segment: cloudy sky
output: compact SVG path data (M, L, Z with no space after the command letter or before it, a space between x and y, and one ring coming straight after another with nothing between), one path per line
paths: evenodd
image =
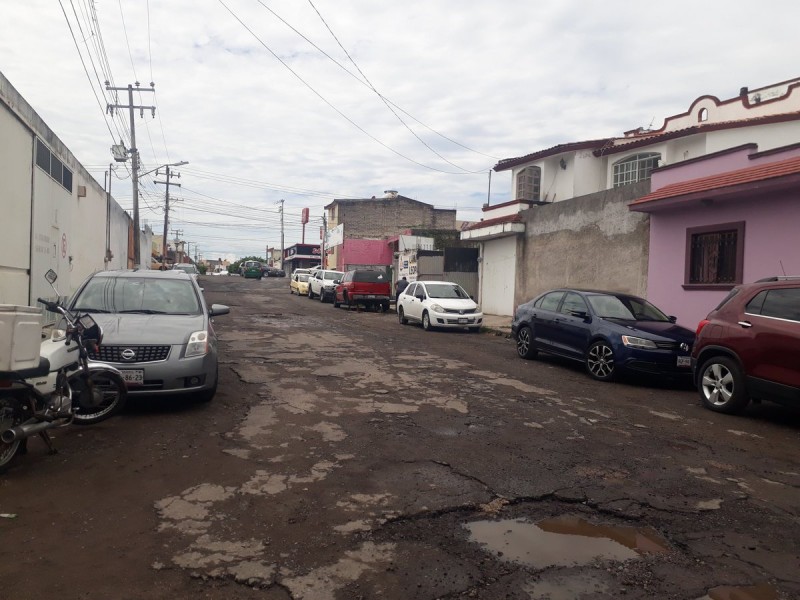
M114 100L102 82L122 87L139 80L144 88L154 81L156 92L136 94L136 104L157 105L156 116L136 117L136 136L144 171L167 163L190 161L179 170L181 189L172 191L171 225L205 257L263 255L267 246L281 247L280 200L284 200L285 246L301 241L300 211L308 206L311 216L304 239L317 244L324 206L336 198L368 198L392 190L441 208L457 208L460 220L477 220L490 192L492 204L511 200L510 173L488 173L499 159L519 156L561 143L615 135L640 126L660 127L665 117L685 111L696 97L709 93L723 99L737 95L741 86L756 88L799 76L797 30L800 6L795 0L769 0L759 3L730 0L646 2L575 0L407 0L393 3L366 0L0 0L0 70L102 185L111 158L109 146L127 135L128 115L109 117L104 106ZM144 176L140 218L160 234L163 227L164 188ZM112 182L112 194L125 209L133 206L129 170L120 165Z

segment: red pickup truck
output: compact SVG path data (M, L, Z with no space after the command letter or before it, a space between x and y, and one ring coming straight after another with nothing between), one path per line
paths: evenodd
M362 305L366 308L375 308L379 307L385 312L389 310L391 294L391 283L388 276L385 272L377 270L356 269L347 271L336 287L333 305L337 309L340 305L355 306Z

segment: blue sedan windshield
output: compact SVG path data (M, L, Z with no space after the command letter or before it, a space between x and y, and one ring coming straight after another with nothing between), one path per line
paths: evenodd
M631 297L600 294L589 294L587 299L595 315L602 318L606 318L637 321L653 321L668 322L671 320L665 314L653 305L642 299Z

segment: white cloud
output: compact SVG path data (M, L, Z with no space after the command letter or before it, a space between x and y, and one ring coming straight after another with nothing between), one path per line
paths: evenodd
M559 143L614 135L639 126L660 126L666 116L683 112L698 95L735 96L741 86L758 87L797 76L795 27L800 11L795 2L775 1L759 10L740 0L713 0L702 4L681 0L665 4L577 0L553 2L414 0L401 3L313 0L343 45L380 92L415 117L453 139L492 158L469 151L434 134L398 111L419 137L454 164L478 174L450 175L416 165L370 139L336 112L272 56L265 44L324 98L371 135L412 160L443 171L460 171L424 147L374 95L273 16L266 5L350 70L355 70L308 2L293 0L172 0L168 2L111 0L94 2L115 84L156 81L158 118L137 119L137 140L145 167L188 159L170 221L205 254L257 254L281 243L277 201L285 199L286 245L300 241L299 210L308 205L315 221L306 228L306 241L316 240L322 207L336 197L381 195L387 188L441 207L458 207L460 219L477 219L487 195L488 171L497 159L523 155ZM102 184L112 141L59 5L48 0L30 0L24 3L5 2L0 30L0 63L4 74ZM103 99L85 48L97 47L85 17L92 0L61 0L87 62L95 92ZM141 217L161 232L163 187L147 182ZM492 176L492 202L511 200L509 174ZM124 206L131 206L129 181L114 181L115 197ZM244 213L243 205L261 209L250 223L230 216ZM233 185L229 177L269 183L269 187ZM260 42L224 8L223 2L260 38ZM195 225L249 223L245 228ZM142 94L142 103L153 103L152 94Z

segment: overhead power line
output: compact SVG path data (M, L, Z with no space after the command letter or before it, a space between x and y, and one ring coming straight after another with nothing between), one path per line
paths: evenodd
M105 108L99 98L93 84L85 61L82 54L73 29L68 16L61 0L58 0L66 21L84 70L95 98L103 114L103 118L112 140L114 140L114 133L113 133L106 117Z
M433 148L418 135L392 107L388 101L378 91L367 76L358 65L330 27L327 22L316 7L312 0L307 0L333 38L350 61L362 76L363 80L368 86L378 97L387 108L412 135L429 150L441 159L452 166L471 174L481 173L485 173L487 169L482 169L479 171L472 171L464 168L454 163L445 157Z
M217 0L234 18L245 29L277 60L288 70L305 86L315 95L333 110L340 116L369 138L396 155L412 163L429 170L452 175L467 175L472 174L462 171L458 172L448 171L424 164L411 158L391 147L364 129L329 101L294 70L275 52L249 27L242 21L236 13L227 6L223 0Z
M449 137L423 122L383 95L376 90L366 81L364 81L302 33L288 22L271 8L264 4L263 0L258 0L263 7L290 29L351 77L363 85L369 87L383 100L423 127L445 140L464 149L479 155L496 160L500 160L500 158L474 149L459 142ZM327 25L323 18L323 23ZM351 61L355 65L351 57Z

